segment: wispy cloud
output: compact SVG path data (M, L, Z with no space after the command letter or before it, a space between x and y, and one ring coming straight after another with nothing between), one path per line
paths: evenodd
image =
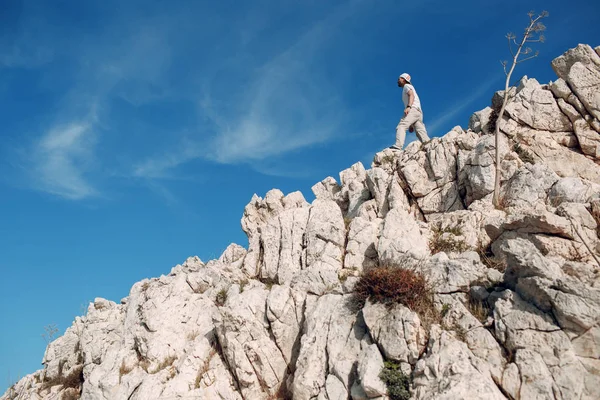
M495 77L487 80L478 87L467 97L461 100L460 104L453 104L445 111L441 115L437 115L433 121L428 123L426 127L429 133L435 133L440 132L442 135L448 132L453 128L449 126L445 128L445 126L449 121L468 107L475 101L485 94L489 94L490 88L497 83L499 78ZM444 128L447 129L442 132L439 130Z
M164 152L163 154L147 159L138 163L133 167L132 176L137 178L156 179L181 180L188 180L188 178L173 174L172 171L179 166L200 157L202 153L199 143L189 141L184 137L179 144L176 149Z
M329 83L321 65L315 65L311 61L320 55L324 47L345 20L358 10L363 1L355 0L340 6L323 19L315 23L298 37L292 44L258 68L239 96L228 94L227 98L210 90L210 82L204 84L201 97L198 101L200 112L206 123L199 128L195 138L186 137L173 152L157 156L134 167L134 175L152 178L169 177L168 170L195 159L200 158L222 164L247 164L260 172L273 171L262 161L329 141L341 134L340 127L348 115L342 100Z
M15 44L3 50L0 54L0 68L4 67L7 68L35 68L47 63L53 58L53 52L50 48L44 47L25 48L19 44Z
M33 184L36 189L72 200L80 200L99 194L86 177L86 173L93 161L93 151L95 143L95 136L93 122L90 118L89 120L76 121L54 127L34 143L28 158L30 165L30 171L33 175Z
M274 57L260 69L259 75L241 101L247 105L245 112L233 124L226 127L219 126L215 136L209 146L208 158L221 163L235 163L260 160L330 140L335 135L344 115L343 104L331 88L324 75L311 66L310 61L344 20L355 11L360 2L354 2L337 9L326 18L316 23L288 48Z

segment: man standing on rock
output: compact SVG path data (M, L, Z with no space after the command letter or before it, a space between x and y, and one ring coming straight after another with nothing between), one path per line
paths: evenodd
M423 122L423 115L419 98L411 82L411 76L407 73L402 73L398 79L398 86L403 89L402 98L405 107L404 110L404 114L396 128L396 143L389 148L401 151L405 143L406 129L410 127L411 133L414 127L418 138L422 143L426 143L430 140Z

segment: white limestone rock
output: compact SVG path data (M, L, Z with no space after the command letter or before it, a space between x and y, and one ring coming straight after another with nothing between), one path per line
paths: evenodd
M450 212L464 209L463 203L459 193L458 186L456 181L452 181L439 188L433 190L425 196L416 200L422 212L426 214Z
M243 267L244 272L250 277L254 277L258 275L260 266L258 263L261 256L260 243L260 234L261 226L265 224L269 219L279 214L283 209L283 193L277 189L273 189L267 193L264 200L255 194L248 205L246 205L242 219L242 228L248 237L249 244Z
M328 177L314 185L311 189L313 193L317 199L326 200L331 200L338 201L340 198L341 187L333 177Z
M243 292L232 298L227 299L226 307L221 308L220 315L215 316L215 325L218 338L224 354L235 375L242 394L245 398L266 399L278 392L286 377L287 364L281 351L271 338L268 329L269 323L264 311L264 307L269 291L259 288L255 288Z
M544 204L551 187L558 181L559 177L551 170L543 164L525 164L507 183L502 189L502 197L505 207L511 207L525 209L535 208L538 203Z
M558 104L563 113L566 114L572 123L575 134L577 136L578 142L583 153L596 159L600 159L600 133L593 129L583 116L572 106L562 99L558 99Z
M367 177L366 181L368 188L376 202L377 206L378 216L380 217L384 216L388 209L387 199L390 186L393 178L383 168L375 167L366 172Z
M341 211L335 202L331 201L327 201L316 199L311 206L305 235L306 257L306 267L310 267L318 261L331 266L336 270L341 268L342 260L342 250L345 240L345 225Z
M539 84L537 80L524 77L520 82L516 90L515 96L507 105L505 111L511 118L534 129L552 131L569 131L571 126L569 120L561 111L551 91Z
M432 177L436 182L436 187L441 187L451 182L456 181L457 177L457 165L456 160L458 149L456 143L456 138L464 133L461 128L458 126L440 138L434 138L425 149L426 160L431 169Z
M426 344L426 334L422 326L418 315L403 305L396 305L391 309L383 304L367 301L362 311L365 322L374 341L379 347L387 360L391 360L398 361L405 364L414 365L417 361Z
M456 339L453 334L442 330L435 324L432 328L431 336L427 348L427 353L418 362L415 367L413 383L414 389L413 395L415 399L502 399L506 399L494 382L488 371L481 371L474 355L469 349L466 344Z
M340 173L340 179L342 183L341 193L342 199L347 199L348 205L346 216L348 218L352 218L357 215L360 205L371 198L371 194L367 185L367 175L362 163L358 162Z
M68 376L77 368L82 368L83 364L83 356L81 349L80 337L83 329L83 323L81 319L77 318L71 327L66 330L64 335L49 343L46 349L42 362L44 366L44 380L54 380L62 376ZM103 299L98 298L93 303L94 307L116 307L116 304Z
M544 164L553 171L560 177L577 177L594 182L600 182L600 166L591 159L583 156L571 148L578 146L578 141L574 133L566 133L558 138L556 133L544 131L533 130L526 128L522 128L516 135L520 146L529 150L537 160L539 156L539 162ZM569 134L573 137L576 145L569 143Z
M574 239L574 233L571 225L568 219L539 208L537 209L527 209L522 211L518 210L514 213L510 214L500 228L506 231L515 231L519 233L540 233L559 236L570 240Z
M498 280L498 271L490 269L480 262L479 256L474 252L466 252L461 254L458 258L450 259L445 253L441 252L431 257L425 262L421 264L417 264L414 268L422 272L433 286L433 290L437 293L453 293L459 291L468 292L469 288L473 283L477 282L481 284L487 283L491 284Z
M326 387L325 398L329 400L348 400L348 392L343 383L333 374L328 374L326 381Z
M587 203L595 199L600 199L600 184L573 177L567 177L558 180L551 188L548 194L548 202L554 207L558 206L564 202L581 203Z
M342 392L340 382L346 393L350 391L353 379L353 369L358 360L361 353L361 342L366 333L366 328L362 320L358 319L356 314L348 309L347 302L350 297L330 294L318 297L309 295L306 302L304 328L293 381L291 388L295 399L311 399L330 392L339 396ZM330 375L335 375L335 381Z
M357 369L358 377L364 392L368 398L373 398L387 395L387 388L384 382L379 377L379 375L384 366L384 361L376 344L372 344L364 347L361 353Z
M492 334L483 326L482 322L475 317L459 299L460 295L454 294L449 295L437 295L437 301L448 310L442 318L442 325L457 332L460 332L461 339L466 343L468 347L479 360L472 360L480 371L487 370L496 383L501 381L506 362L502 349ZM472 303L471 307L481 307L484 311L487 304L484 299L481 303ZM486 290L486 299L488 294Z
M380 262L397 265L407 256L417 259L425 257L429 252L427 242L421 233L419 226L413 217L405 211L401 209L395 208L388 213L385 218L381 235L378 246L378 253Z
M492 133L490 127L490 120L494 110L490 107L486 107L486 108L477 112L471 115L468 126L468 129L473 132L479 134L479 133L488 134Z
M271 290L267 298L266 307L266 315L270 325L270 329L287 365L294 365L297 353L303 315L303 311L306 294L304 293L292 290L289 286L284 286L274 285Z
M514 292L508 290L493 295L494 314L496 337L511 351L515 351L515 361L521 374L521 382L519 392L521 397L552 396L556 398L567 399L573 397L591 399L595 389L588 376L589 373L575 353L567 335L555 324L550 316L524 300Z
M225 250L219 258L219 261L224 264L228 264L235 268L240 268L243 263L245 256L247 252L245 248L232 242Z
M588 45L579 44L576 48L571 49L566 52L552 61L552 67L556 74L568 83L570 87L584 105L591 115L600 120L600 58L596 52Z
M467 153L461 162L462 166L458 174L459 186L466 191L465 198L465 203L467 206L476 200L481 199L493 192L495 175L495 140L493 135L486 135L479 140L473 150ZM508 153L508 146L504 137L500 143L501 155ZM509 171L508 165L503 165L501 169L504 171ZM503 171L503 180L507 179L510 175Z
M377 219L373 221L369 221L361 217L356 217L350 223L346 248L346 252L344 260L344 268L359 272L366 268L377 265L378 261L377 247L378 243L378 237L383 220Z

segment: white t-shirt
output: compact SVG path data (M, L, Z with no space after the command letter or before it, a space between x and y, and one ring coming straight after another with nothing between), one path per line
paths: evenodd
M408 106L409 97L408 93L412 90L414 94L414 98L412 106L412 108L415 108L421 110L421 106L419 96L418 96L416 91L412 85L408 83L404 85L402 94L402 98L405 108Z

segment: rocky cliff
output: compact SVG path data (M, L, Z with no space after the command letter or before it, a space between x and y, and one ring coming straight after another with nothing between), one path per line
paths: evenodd
M402 152L387 150L376 154L370 170L358 163L340 173L340 183L330 177L312 187L316 198L310 205L299 192L285 195L274 188L262 198L255 195L243 211L242 226L248 237L248 249L232 243L218 259L205 262L193 256L163 276L137 282L120 304L99 298L89 305L86 316L78 317L64 335L47 345L42 370L21 379L0 399L67 399L106 400L191 399L386 399L388 389L380 377L384 364L395 373L409 377L412 399L599 399L600 395L600 49L580 44L551 63L559 79L545 86L525 77L511 90L513 98L502 121L495 116L501 93L495 94L491 106L472 115L467 132L458 127L424 145L412 143ZM400 303L384 304L370 300L356 306L354 286L368 270L385 267L409 270L427 278L434 310L426 315ZM490 203L495 174L493 124L502 130L502 209L494 209Z

